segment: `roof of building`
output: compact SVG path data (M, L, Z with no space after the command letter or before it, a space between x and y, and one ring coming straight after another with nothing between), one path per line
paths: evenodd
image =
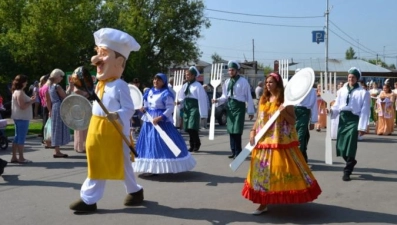
M376 73L390 73L391 70L369 63L363 60L357 59L345 60L347 59L328 59L328 68L329 72L347 72L351 67L355 67L360 68L361 72ZM298 68L311 67L315 71L321 72L325 70L325 59L308 59L306 60L302 60L298 61L296 65L289 66L289 70L295 71Z

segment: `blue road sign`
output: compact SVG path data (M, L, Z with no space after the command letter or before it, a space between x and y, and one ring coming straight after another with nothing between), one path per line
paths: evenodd
M312 31L312 42L316 42L318 45L320 42L324 42L325 38L325 31Z

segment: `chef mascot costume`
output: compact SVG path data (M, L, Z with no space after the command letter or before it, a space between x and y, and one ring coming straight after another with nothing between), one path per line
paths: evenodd
M124 201L124 205L129 206L140 205L143 201L143 188L136 181L130 159L130 149L111 122L112 120L117 122L122 128L124 135L129 136L129 123L130 119L134 113L134 107L127 83L120 78L124 70L129 55L131 51L138 51L140 46L133 37L126 33L112 28L102 28L94 33L97 54L91 58L91 62L97 67L97 73L96 77L98 81L95 91L102 103L110 113L106 115L98 103L94 100L92 111L92 116L88 130L86 143L86 147L88 166L88 175L81 188L80 195L80 199L70 205L70 209L79 212L92 212L97 210L97 203L103 196L105 188L106 180L123 180L127 195Z

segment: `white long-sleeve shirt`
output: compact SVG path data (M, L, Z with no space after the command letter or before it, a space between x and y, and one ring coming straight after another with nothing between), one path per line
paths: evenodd
M186 96L185 93L186 89L188 85L187 81L182 87L178 94L178 101L183 103L184 99L187 98L191 98L196 99L198 100L199 108L200 118L208 118L208 98L207 94L205 90L200 83L196 81L189 86L189 92ZM183 104L180 104L181 107L183 107Z
M250 115L254 115L255 111L251 93L251 89L249 84L247 80L243 77L240 76L240 77L236 82L233 87L233 95L232 97L230 91L228 91L228 87L230 80L230 78L226 80L222 86L222 96L217 99L220 105L224 103L230 98L237 100L241 102L246 102L247 104L247 114Z
M313 124L318 122L318 113L317 100L316 89L312 88L307 96L303 99L301 103L297 104L296 106L306 107L306 108L311 110L311 119L310 123Z
M133 102L131 97L130 90L127 83L120 79L119 79L106 83L103 96L101 101L106 108L109 112L117 112L119 116L119 120L123 127L123 133L128 136L130 132L130 120L135 111ZM105 117L106 115L105 113L97 102L98 101L94 101L92 111L93 115Z
M360 131L366 131L369 119L370 113L370 93L361 87L360 87L352 91L349 101L349 105L346 105L346 101L348 96L348 90L345 86L340 89L334 104L331 109L333 114L338 112L338 114L342 111L351 111L355 115L359 116L359 120L358 129Z

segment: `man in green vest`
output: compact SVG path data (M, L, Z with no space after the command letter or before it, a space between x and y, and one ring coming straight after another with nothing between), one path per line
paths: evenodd
M228 158L235 158L242 150L242 136L244 127L246 108L247 106L247 111L250 120L252 120L255 112L255 110L252 98L250 85L247 80L238 74L240 67L239 63L235 61L228 61L228 73L230 78L226 80L222 86L222 96L217 99L212 100L214 104L218 102L222 104L227 101L227 130L229 134L230 138L230 146L232 153Z
M296 117L296 122L295 126L298 134L299 142L299 147L306 162L308 162L307 149L308 144L310 136L309 127L311 131L314 129L314 125L318 120L317 99L316 92L314 88L312 88L307 96L299 104L295 105L294 109ZM295 74L300 70L301 69L296 69Z
M344 170L344 174L342 178L343 181L349 181L351 180L350 176L353 171L354 167L357 163L356 156L358 136L361 136L365 134L370 114L370 97L369 92L362 88L357 81L361 78L361 73L358 68L352 67L348 72L348 84L340 89L334 104L331 109L331 115L339 114L339 121L336 144L337 156L342 156L346 163Z
M195 78L200 74L196 67L192 66L185 72L187 82L183 85L181 90L178 95L178 104L182 103L183 111L183 125L184 129L189 135L189 144L190 142L189 152L196 152L200 150L201 142L199 136L199 131L201 119L206 119L208 116L208 97L206 92L200 83Z

